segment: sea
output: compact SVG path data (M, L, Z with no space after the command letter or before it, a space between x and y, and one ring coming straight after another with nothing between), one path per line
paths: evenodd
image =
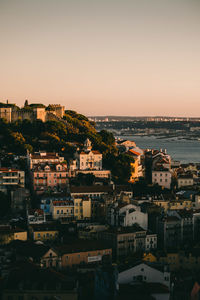
M141 148L142 149L166 149L168 154L171 155L172 159L178 161L182 163L200 163L200 141L196 140L191 140L171 138L165 138L159 139L154 136L126 136L122 135L124 136L115 136L118 138L131 140L135 142L137 146Z

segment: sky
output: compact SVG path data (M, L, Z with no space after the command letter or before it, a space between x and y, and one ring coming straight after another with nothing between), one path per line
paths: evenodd
M139 116L156 115L200 117L200 0L0 0L0 102L8 101L22 106L26 98L31 103L60 103L68 109L75 110L88 116L95 115L118 115Z

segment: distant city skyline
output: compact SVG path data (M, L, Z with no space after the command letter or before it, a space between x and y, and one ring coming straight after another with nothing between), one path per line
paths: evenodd
M21 106L27 98L30 103L40 102L46 105L50 103L59 103L69 109L75 110L88 116L153 116L200 117L200 78L199 74L200 66L200 2L196 0L103 0L99 1L95 0L0 0L0 29L1 43L0 63L1 67L0 80L0 103L7 100Z

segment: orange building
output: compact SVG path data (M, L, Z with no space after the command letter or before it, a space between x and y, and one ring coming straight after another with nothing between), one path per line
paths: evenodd
M112 257L112 249L102 242L99 241L77 240L76 241L71 243L67 245L64 245L56 249L56 253L57 251L61 257L61 265L63 268L67 267L71 267L75 265L97 263L102 261L103 256L107 255L111 257Z

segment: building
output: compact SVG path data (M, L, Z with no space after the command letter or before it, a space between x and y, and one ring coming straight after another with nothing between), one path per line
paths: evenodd
M193 175L179 175L177 179L178 187L179 188L189 186L193 186L194 184L194 182Z
M79 220L86 219L91 219L92 215L92 208L91 199L87 197L79 198L81 197L75 197L74 200L74 215L75 219Z
M59 236L59 232L55 225L49 224L42 224L38 225L32 225L29 227L31 236L34 241L39 241L37 240L44 241L53 241L57 240Z
M19 228L12 228L12 227L8 225L2 226L1 224L0 229L0 244L3 245L8 244L13 241L16 240L26 241L27 239L27 231L24 230Z
M168 189L172 188L171 187L171 185L172 175L170 170L166 168L160 167L156 167L158 168L153 169L152 174L152 182L153 184L157 184L162 187Z
M75 152L76 168L77 168L75 172L76 175L80 173L87 174L93 174L95 177L100 178L110 179L112 173L108 170L103 170L102 163L102 155L99 151L95 150L92 150L92 144L90 140L86 138L83 149L80 152L79 150ZM74 162L73 165L74 167Z
M51 164L58 164L63 162L64 161L64 157L61 157L57 154L59 153L51 153L43 151L39 151L32 154L28 152L27 155L27 162L30 169L32 169L35 165L39 165L41 164L43 165L48 163Z
M12 190L11 193L11 209L14 214L20 213L24 211L28 205L29 204L30 194L29 190L21 187L17 187L17 188Z
M131 163L131 176L129 181L132 183L136 181L139 177L143 177L143 168L142 164L143 150L142 150L138 148L134 148L132 149L128 149L130 150L126 153L135 159L133 160L135 161Z
M158 261L162 263L165 263L169 265L170 271L177 271L181 269L186 270L196 271L199 270L200 266L200 250L199 248L195 248L187 251L179 250L181 251L168 251L163 253L159 253L159 256Z
M7 193L7 189L12 189L15 187L24 187L25 183L25 172L17 169L9 168L0 168L0 191Z
M111 226L120 226L124 227L131 226L135 223L136 223L140 226L146 230L147 230L148 224L148 214L146 213L141 212L141 210L140 206L137 206L132 204L120 203L116 202L111 206L109 208L109 213L108 220Z
M74 240L76 241L71 241L69 244L60 246L56 248L55 249L55 250L61 258L61 264L62 268L71 267L77 265L83 265L101 263L103 256L110 256L111 259L112 257L112 249L107 244L100 241L78 240Z
M42 224L46 222L45 214L43 210L41 209L28 209L27 212L27 221L29 225L32 224Z
M78 170L102 170L102 155L99 151L93 150L92 149L92 145L90 140L88 139L87 138L84 144L84 147L82 151L76 153L75 156L77 162L77 166Z
M160 246L164 246L164 248L176 248L181 245L181 230L182 232L181 225L181 219L176 216L166 216L162 218L161 218L158 223L158 234Z
M132 254L138 251L145 251L146 230L145 230L135 223L133 226L129 227L111 228L105 231L99 233L98 238L107 241L112 247L113 252L113 256L116 258L122 256L128 256L126 255Z
M18 107L14 104L4 103L0 103L0 118L4 119L8 122L14 122L18 120L19 119L23 121L24 120L28 120L33 121L39 119L43 121L43 122L54 119L53 120L58 119L56 118L62 119L64 115L64 106L62 106L58 104L52 104L47 107L46 107L42 104L37 103L28 105L25 104L24 107L20 108Z
M157 234L155 234L151 232L148 231L146 235L145 242L145 251L147 252L157 249Z
M141 282L152 283L160 283L170 288L170 274L168 266L163 264L157 263L143 262L139 262L132 266L133 267L127 266L125 270L121 271L119 270L118 280L119 284L124 284Z
M50 211L52 215L52 218L55 220L59 219L72 220L74 219L74 202L70 200L65 200L67 201L53 201L50 206Z
M36 165L32 168L31 173L33 185L33 188L36 193L42 193L50 189L61 189L66 188L68 182L67 169L67 165L64 163L58 163L50 164L49 163L42 165L43 164Z

